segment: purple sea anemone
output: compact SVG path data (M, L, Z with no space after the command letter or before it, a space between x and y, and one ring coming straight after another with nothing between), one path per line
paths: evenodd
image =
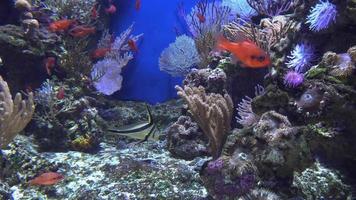
M320 0L318 4L317 4L310 10L310 14L307 16L307 20L306 23L309 24L309 29L316 32L320 31L324 29L328 28L331 23L335 22L337 13L336 6L328 1L329 0Z
M207 164L206 170L208 174L215 174L221 170L223 168L224 162L222 158L218 158L218 159L211 161Z
M289 71L285 74L284 79L284 85L288 87L295 88L299 86L303 83L304 79L304 78L303 74L299 73L295 71L291 70L292 71Z
M286 64L288 68L292 68L296 71L300 73L303 73L307 71L311 65L311 63L314 59L315 58L314 49L310 44L303 42L303 43L296 45L294 49L292 50L291 55L287 57L289 60Z

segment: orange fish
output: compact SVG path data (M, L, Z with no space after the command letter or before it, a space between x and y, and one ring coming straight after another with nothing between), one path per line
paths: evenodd
M76 24L76 20L62 19L64 20L53 21L55 22L50 23L48 29L52 32L56 32L65 31L69 29L73 24Z
M64 177L62 174L55 172L46 172L48 173L44 173L36 177L28 182L30 185L47 186L56 184L65 178Z
M116 11L117 10L115 5L111 4L110 7L105 9L105 12L108 14L114 14Z
M138 52L138 49L136 44L134 40L130 39L128 40L128 44L131 50L137 52Z
M69 29L69 34L74 37L83 37L87 36L91 34L94 34L96 31L95 27L88 26L84 25L80 26L77 26L70 30Z
M141 0L136 0L135 4L135 8L137 11L140 10L141 6Z
M52 71L54 68L56 63L56 59L53 57L49 57L45 59L44 60L44 66L48 75L50 76L52 75Z
M60 99L64 99L65 95L65 91L63 87L61 87L58 91L56 95L57 99L62 100Z
M222 36L218 38L217 44L217 48L223 50L229 51L233 56L233 58L235 58L242 63L245 67L250 68L264 68L270 66L271 62L269 55L263 50L255 44L255 43L248 40L244 40L236 42L231 42Z
M91 58L95 60L95 59L99 59L105 57L105 56L109 51L110 53L111 48L99 48L95 50L91 53Z
M206 20L205 16L200 13L197 13L196 15L199 20L200 23L204 23Z

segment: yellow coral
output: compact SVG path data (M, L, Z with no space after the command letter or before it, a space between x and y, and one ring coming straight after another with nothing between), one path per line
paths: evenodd
M90 135L85 134L85 135L79 137L72 141L71 144L72 148L79 151L87 151L93 148L94 140Z

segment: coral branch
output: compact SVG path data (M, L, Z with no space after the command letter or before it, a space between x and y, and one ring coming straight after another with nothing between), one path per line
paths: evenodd
M202 87L191 87L185 86L184 89L176 85L177 94L184 99L184 100L188 105L190 113L208 138L209 140L210 149L214 158L218 157L220 153L226 134L230 131L231 127L230 125L233 112L233 103L231 98L227 93L223 96L219 94L212 93L208 94L205 93L205 89Z
M0 75L0 148L5 148L21 130L22 131L32 118L33 113L35 108L33 100L33 93L29 93L28 100L22 100L22 97L20 93L17 93L13 101L7 84Z

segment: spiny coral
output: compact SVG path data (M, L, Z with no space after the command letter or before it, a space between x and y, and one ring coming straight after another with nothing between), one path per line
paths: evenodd
M309 29L316 32L326 29L336 20L337 10L335 5L329 2L329 0L320 0L318 4L317 4L310 10L310 14L307 16L307 20L306 23L309 24Z
M170 44L168 48L164 49L160 56L159 61L160 70L168 73L173 76L183 76L189 73L192 68L196 66L200 62L200 58L198 53L193 39L185 35L177 37L175 42Z
M191 87L185 86L184 89L176 85L177 94L184 99L184 101L188 104L189 112L193 117L209 140L210 149L214 158L217 158L220 154L220 153L226 134L230 131L231 127L230 125L232 117L233 111L233 103L231 98L227 93L223 96L219 94L212 93L207 95L203 87Z
M5 148L14 138L20 131L24 129L31 119L35 108L33 100L33 94L29 92L28 100L22 100L22 95L19 93L17 93L14 100L13 100L7 84L0 75L0 148Z

